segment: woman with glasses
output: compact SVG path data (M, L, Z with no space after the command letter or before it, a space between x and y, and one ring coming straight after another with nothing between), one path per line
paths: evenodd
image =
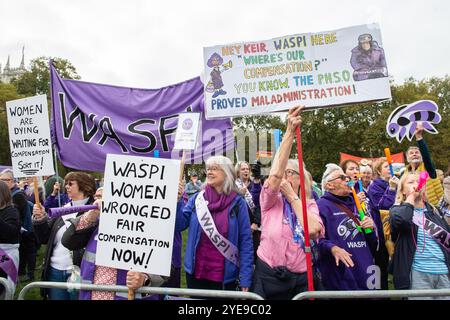
M256 180L255 182L251 180L250 173L250 166L248 162L244 161L239 161L235 167L237 178L235 182L241 195L243 196L247 204L250 217L251 228L253 241L254 253L254 258L256 261L256 253L259 246L261 230L261 213L259 199L260 194L261 190L261 185L260 181Z
M306 259L304 241L302 204L300 198L300 189L299 166L297 160L288 160L294 140L296 128L300 126L302 120L300 114L302 107L297 107L289 110L287 122L287 129L273 163L269 176L263 186L260 197L262 230L260 245L257 252L257 257L253 291L266 299L290 299L299 293L307 290ZM311 195L311 182L306 170L302 168L304 172L309 234L312 240L324 236L324 230L317 206Z
M375 263L372 253L377 251L378 240L376 234L373 230L374 224L373 219L365 215L361 222L354 199L351 195L350 176L344 174L343 170L336 164L327 164L322 180L322 187L325 193L317 202L322 220L325 226L325 238L319 240L319 269L321 273L323 284L326 290L357 290L380 289L380 269ZM368 228L372 228L372 232L367 233Z
M242 291L248 291L252 281L253 265L253 246L247 205L243 197L239 194L235 184L235 172L231 160L222 156L213 156L206 161L206 185L204 190L191 197L182 212L177 211L176 226L175 232L184 230L189 227L184 263L188 288L219 290L235 290L238 284Z
M47 244L44 264L42 272L42 281L65 282L67 281L74 269L74 265L80 266L83 250L71 251L64 246L61 241L64 233L70 225L69 219L83 214L84 212L75 213L53 218L49 218L42 206L35 205L33 211L33 224L35 232L41 244ZM65 187L67 194L71 201L64 206L78 206L90 204L94 203L95 183L93 177L86 173L82 172L70 172L65 177ZM41 294L44 299L57 300L67 300L74 299L66 289L42 289Z

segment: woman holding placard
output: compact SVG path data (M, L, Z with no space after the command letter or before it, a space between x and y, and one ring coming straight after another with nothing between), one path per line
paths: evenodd
M289 110L286 132L276 155L268 178L264 184L260 197L262 230L260 246L258 247L253 291L266 299L281 299L286 300L291 299L297 294L307 290L307 271L303 225L302 204L300 197L300 170L303 170L305 178L305 189L309 231L310 238L314 240L324 236L324 229L317 205L312 196L312 183L304 167L299 169L298 160L288 160L293 144L296 130L301 124L302 119L300 114L302 106Z
M144 286L161 286L164 280L162 276L143 273L130 270L122 270L104 266L96 265L95 261L97 246L97 238L99 223L100 210L90 210L82 215L70 221L71 225L63 235L62 242L69 250L76 250L81 248L85 248L85 252L81 264L80 274L82 283L87 283L101 285L126 285L129 289L134 291ZM128 293L103 291L90 291L80 290L79 300L128 300ZM96 200L93 204L100 207L103 188L99 188L95 195ZM143 297L136 292L133 299L158 299L158 296L154 295Z
M246 202L243 197L239 194L235 184L235 172L231 160L222 156L213 156L206 161L206 169L207 173L205 189L189 199L182 212L177 211L176 231L182 231L189 227L184 263L188 288L219 290L235 290L238 282L242 291L248 291L252 281L253 265L253 247L249 216Z
M49 218L42 206L35 205L33 211L33 224L36 235L42 244L47 244L47 248L45 258L42 274L42 281L65 282L70 277L73 271L78 269L73 265L78 266L81 264L82 250L72 252L65 247L61 242L64 233L70 225L69 219L73 218L82 214L84 212L75 213L53 218ZM94 203L95 181L89 174L82 172L70 172L65 177L65 186L68 196L72 201L64 206L79 206ZM68 291L63 289L42 289L40 295L51 300L70 300L71 297Z

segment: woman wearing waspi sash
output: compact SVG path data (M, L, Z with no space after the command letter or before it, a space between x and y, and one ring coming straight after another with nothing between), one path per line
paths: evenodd
M258 248L253 291L267 299L290 299L299 293L307 290L306 259L304 241L302 205L300 198L300 184L298 160L288 160L294 140L296 128L301 125L301 119L300 112L303 107L297 107L289 111L287 129L273 163L269 177L264 184L260 197L262 231L260 244ZM311 197L311 180L305 183L309 233L312 240L324 236L324 229L316 203ZM303 167L305 179L309 177Z
M204 190L191 197L181 213L177 211L176 226L176 231L182 231L189 227L184 263L188 288L220 290L235 290L238 282L242 291L247 291L251 285L253 268L253 246L247 205L243 197L238 194L235 182L235 173L231 160L222 156L213 156L206 161L206 186Z
M392 240L396 243L393 258L393 280L395 289L439 289L450 288L449 274L450 266L450 260L449 227L434 207L429 204L424 197L426 190L418 188L419 175L411 173L405 173L400 180L396 198L396 204L390 210ZM434 299L449 299L449 297L437 297ZM427 299L421 297L408 299Z
M8 279L7 280L10 291L14 292L18 277L19 253L19 238L21 226L19 220L19 211L13 206L11 194L9 187L5 182L0 181L0 277ZM6 293L4 287L0 284L0 300L3 300Z

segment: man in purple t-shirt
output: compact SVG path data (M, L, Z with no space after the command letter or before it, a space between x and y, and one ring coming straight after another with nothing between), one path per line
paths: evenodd
M374 228L373 218L366 216L360 221L355 207L355 203L351 195L351 188L347 185L351 178L345 175L341 168L334 164L328 164L322 180L322 187L326 193L316 202L325 228L325 238L319 240L319 250L320 254L318 267L321 273L324 287L328 290L363 290L380 288L380 269L375 263L372 255L377 249L377 237L375 232L367 233L359 231L357 224L363 229Z

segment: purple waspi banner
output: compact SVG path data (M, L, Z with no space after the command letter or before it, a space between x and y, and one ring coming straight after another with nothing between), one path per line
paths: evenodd
M199 146L195 152L187 153L186 162L200 163L212 155L218 155L234 147L234 141L231 120L205 120L204 113L203 85L199 77L159 89L138 89L91 83L81 81L62 79L50 62L52 98L52 110L51 129L53 142L55 143L59 158L64 165L76 169L103 172L107 153L143 156L152 156L154 151L158 149L160 158L181 158L181 152L173 148L179 113L186 112L202 112L202 120L200 125Z

